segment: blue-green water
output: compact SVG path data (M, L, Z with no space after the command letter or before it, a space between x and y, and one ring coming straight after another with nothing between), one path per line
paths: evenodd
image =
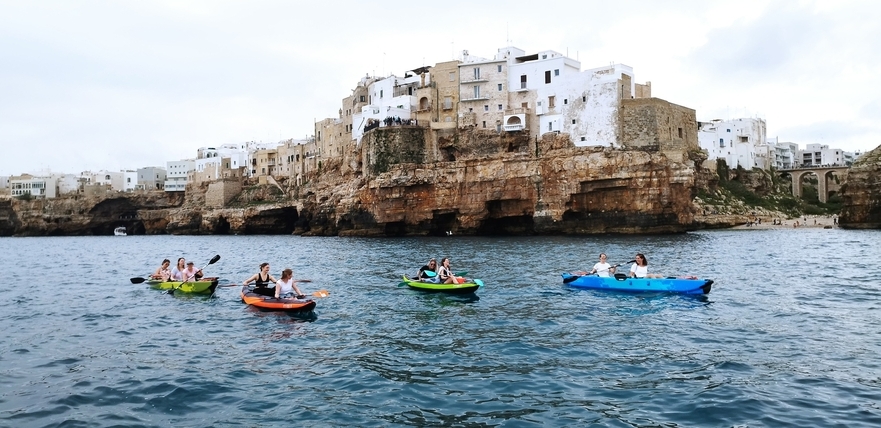
M629 237L406 238L396 239L318 238L279 236L1 238L5 298L0 301L0 426L429 426L881 426L881 284L877 262L881 247L881 232L813 229L757 231L717 231L671 236ZM303 291L329 290L312 315L297 317L257 311L240 302L237 288L220 288L213 299L166 294L128 280L152 272L162 258L188 257L201 267L216 253L223 258L205 271L225 283L240 282L268 260L276 277L284 267L292 267L296 278L312 278ZM602 250L613 264L630 260L637 251L647 254L651 270L666 274L693 274L717 281L707 297L623 294L567 288L558 276L562 271L590 268ZM428 258L452 255L454 271L466 270L487 283L474 298L426 294L396 286L401 273L414 273Z

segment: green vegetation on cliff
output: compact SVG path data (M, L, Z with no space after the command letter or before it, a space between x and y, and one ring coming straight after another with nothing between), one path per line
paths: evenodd
M745 211L762 210L779 212L791 218L806 215L829 215L838 214L841 209L841 198L836 194L830 195L826 203L819 201L817 178L809 178L803 182L801 199L792 195L791 182L788 175L782 176L777 170L766 171L757 168L749 171L739 167L734 170L729 169L724 161L719 161L717 168L719 179L718 186L708 192L698 192L699 203L718 212L745 214Z

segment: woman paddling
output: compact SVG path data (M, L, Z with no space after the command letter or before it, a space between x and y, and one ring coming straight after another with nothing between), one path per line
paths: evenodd
M244 287L248 285L252 282L255 282L255 287L253 291L254 293L266 296L275 296L275 287L269 288L268 285L278 281L269 273L270 267L269 263L260 263L260 271L247 279L243 282Z

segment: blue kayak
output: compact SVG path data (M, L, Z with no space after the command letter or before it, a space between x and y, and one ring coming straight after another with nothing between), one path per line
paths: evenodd
M581 276L564 273L562 275L564 284L579 288L610 290L633 292L665 292L685 294L708 294L714 281L709 279L683 278L672 277L660 278L630 278L623 274L619 274L609 277L601 277L594 275L587 275Z

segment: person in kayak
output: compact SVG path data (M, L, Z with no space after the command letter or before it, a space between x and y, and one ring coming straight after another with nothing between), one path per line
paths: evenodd
M648 263L646 257L641 253L637 253L635 257L635 263L631 266L629 274L630 278L662 278L664 275L656 274L649 274L647 269Z
M592 269L588 272L583 271L573 273L576 275L590 275L595 273L601 277L608 277L615 272L617 266L611 266L607 261L607 255L604 253L600 253L599 258L599 262L594 265Z
M297 286L292 277L292 269L287 268L283 270L281 279L276 282L274 296L276 299L290 295L296 292L296 297L299 299L306 297Z
M183 281L186 277L184 276L184 272L186 269L185 262L185 258L182 257L178 259L176 267L171 270L170 280L175 281Z
M427 264L420 268L418 273L416 279L423 282L432 282L436 283L439 282L439 278L437 274L438 267L437 266L437 262L435 258L431 258ZM431 271L431 274L427 273Z
M191 262L187 262L187 267L184 272L184 277L186 281L191 281L198 280L203 277L202 269L195 269L194 262L190 261Z
M260 264L260 271L242 282L244 286L246 286L255 281L255 287L253 291L254 293L266 296L275 296L275 287L268 288L268 284L278 282L269 272L270 268L270 264L265 262Z
M441 267L439 268L437 277L439 278L439 283L445 283L449 284L458 283L458 279L452 272L450 266L450 260L447 256L441 260Z
M164 259L161 264L161 265L151 276L152 279L156 279L166 281L170 278L171 272L169 268L170 264L170 259Z

